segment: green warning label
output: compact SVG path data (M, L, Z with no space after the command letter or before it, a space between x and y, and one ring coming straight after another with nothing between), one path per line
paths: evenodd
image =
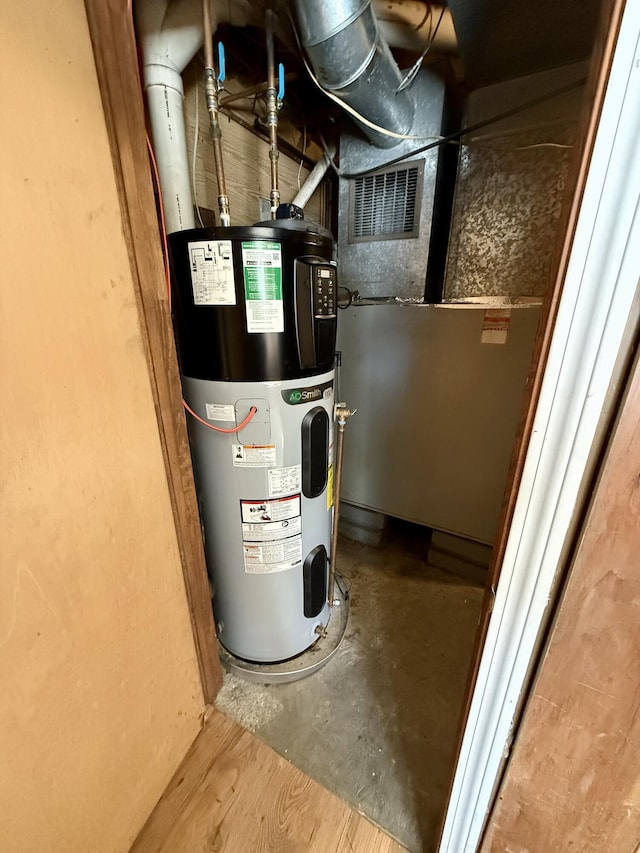
M242 243L242 252L247 331L251 333L284 332L281 247L280 243L267 241L249 241Z

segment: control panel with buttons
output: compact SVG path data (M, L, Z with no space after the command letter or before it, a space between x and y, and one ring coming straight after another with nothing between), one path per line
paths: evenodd
M334 357L337 321L337 273L335 265L321 262L314 257L296 259L294 271L295 303L295 320L300 368L305 370L321 368L330 369L334 361Z
M336 316L337 299L336 294L336 270L332 267L327 267L319 265L313 265L313 295L314 315L316 319L325 318L332 318Z

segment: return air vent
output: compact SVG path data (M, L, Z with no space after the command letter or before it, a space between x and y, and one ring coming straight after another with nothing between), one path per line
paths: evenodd
M349 243L353 243L377 240L405 239L417 237L419 233L419 214L421 202L424 162L420 161L402 164L396 168L353 179L350 183Z

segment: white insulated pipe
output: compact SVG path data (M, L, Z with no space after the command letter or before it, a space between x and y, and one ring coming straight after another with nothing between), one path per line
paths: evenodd
M195 228L195 220L193 208L193 197L190 179L183 106L183 93L172 86L155 84L147 86L147 97L152 133L152 141L158 169L167 233Z
M330 161L335 157L336 151L335 145L328 145L327 150L317 162L293 200L293 204L303 209L310 199L326 173L330 165Z

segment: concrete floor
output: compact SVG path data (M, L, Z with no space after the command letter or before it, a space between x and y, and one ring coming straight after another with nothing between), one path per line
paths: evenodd
M217 707L249 729L295 765L370 818L414 853L429 853L436 848L439 827L448 791L458 720L482 597L482 586L429 566L426 559L428 537L420 528L398 524L386 533L380 548L342 539L339 552L339 570L350 586L351 614L346 636L336 656L317 674L296 683L265 686L249 683L227 672Z

